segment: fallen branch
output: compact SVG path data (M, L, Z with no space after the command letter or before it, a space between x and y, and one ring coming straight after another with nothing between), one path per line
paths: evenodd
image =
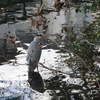
M53 71L64 74L76 77L77 78L82 78L83 77L84 79L84 76L80 76L68 73L57 70L50 68L46 67L44 64L39 62L39 63L42 67L51 71Z

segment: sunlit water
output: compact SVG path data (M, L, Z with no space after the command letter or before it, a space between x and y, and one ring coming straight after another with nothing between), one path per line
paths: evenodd
M28 81L28 75L27 77L28 72L28 68L26 60L27 52L24 50L22 50L22 54L16 56L17 61L16 65L14 62L16 61L14 59L9 61L11 61L14 63L5 64L0 66L0 84L1 92L2 94L0 96L11 96L11 94L13 95L15 93L21 94L21 96L23 95L24 100L31 100L31 98L33 98L39 100L50 100L51 96L49 95L48 90L43 93L43 94L36 92L36 91L31 89L29 85L27 79ZM61 63L61 58L58 57L65 55L67 57L63 59L67 59L68 56L67 53L63 54L64 53L57 53L58 50L48 49L47 50L43 50L42 53L40 61L42 64L43 62L45 66L49 68L52 68L53 69L62 71L67 72L71 71L71 69L65 67L66 65L64 67L64 63ZM43 68L40 64L39 66L39 71L43 79L47 80L51 77L54 76L53 72L50 70ZM70 78L69 77L67 74L65 81L66 81ZM18 48L19 50L22 48ZM39 94L39 97L38 95Z

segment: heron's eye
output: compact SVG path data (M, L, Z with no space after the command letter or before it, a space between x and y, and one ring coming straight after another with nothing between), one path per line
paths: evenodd
M35 36L44 36L42 34L38 34Z

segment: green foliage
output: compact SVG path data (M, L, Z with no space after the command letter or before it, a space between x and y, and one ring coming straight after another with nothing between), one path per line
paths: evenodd
M7 0L1 0L0 3L1 4L5 4L9 1Z
M97 87L95 85L97 81L100 82L100 70L99 66L95 65L94 62L98 62L96 58L98 55L98 51L96 51L95 47L96 45L100 45L100 15L98 16L97 14L96 18L97 18L95 22L89 25L89 24L84 27L80 29L81 33L77 32L77 34L74 30L74 27L73 29L71 28L64 27L62 32L66 33L69 38L67 39L69 39L67 43L64 48L67 49L66 47L69 47L71 50L72 51L81 58L82 58L83 62L79 61L79 60L75 55L73 60L73 56L70 61L72 62L71 64L72 66L70 67L74 69L73 71L75 75L78 74L84 75L82 76L86 78L83 78L84 82L84 87L88 85L89 86L91 87L91 85L94 86L96 87L95 89L95 90L97 89L98 91L98 84ZM84 9L84 12L91 10L92 12L92 10L96 11L95 9L91 9L91 8L92 7L84 5L83 9L80 9L79 6L76 10L76 12L80 11L80 12ZM86 94L91 92L92 91L93 93L93 89L87 89ZM89 97L89 94L87 97L91 98L95 98L94 93L93 94L92 92L93 96ZM94 76L93 73L90 72L94 72L95 74ZM77 37L80 35L80 36L78 39ZM85 61L86 67L84 64ZM96 4L92 4L94 5L96 6ZM98 9L96 7L94 8Z
M90 4L92 5L88 5L86 2L86 4L82 4L82 6L81 7L77 7L75 11L77 12L75 13L82 12L89 13L87 12L91 11L95 12L99 10L98 7L99 6L98 3L100 3L100 0L96 0L98 1L94 1Z

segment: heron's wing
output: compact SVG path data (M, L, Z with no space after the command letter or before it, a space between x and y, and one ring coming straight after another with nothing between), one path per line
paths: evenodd
M41 54L41 52L42 48L38 45L39 43L35 41L32 41L30 44L29 49L28 47L28 51L27 60L32 60L30 61L35 63L37 61L38 62L40 58Z

